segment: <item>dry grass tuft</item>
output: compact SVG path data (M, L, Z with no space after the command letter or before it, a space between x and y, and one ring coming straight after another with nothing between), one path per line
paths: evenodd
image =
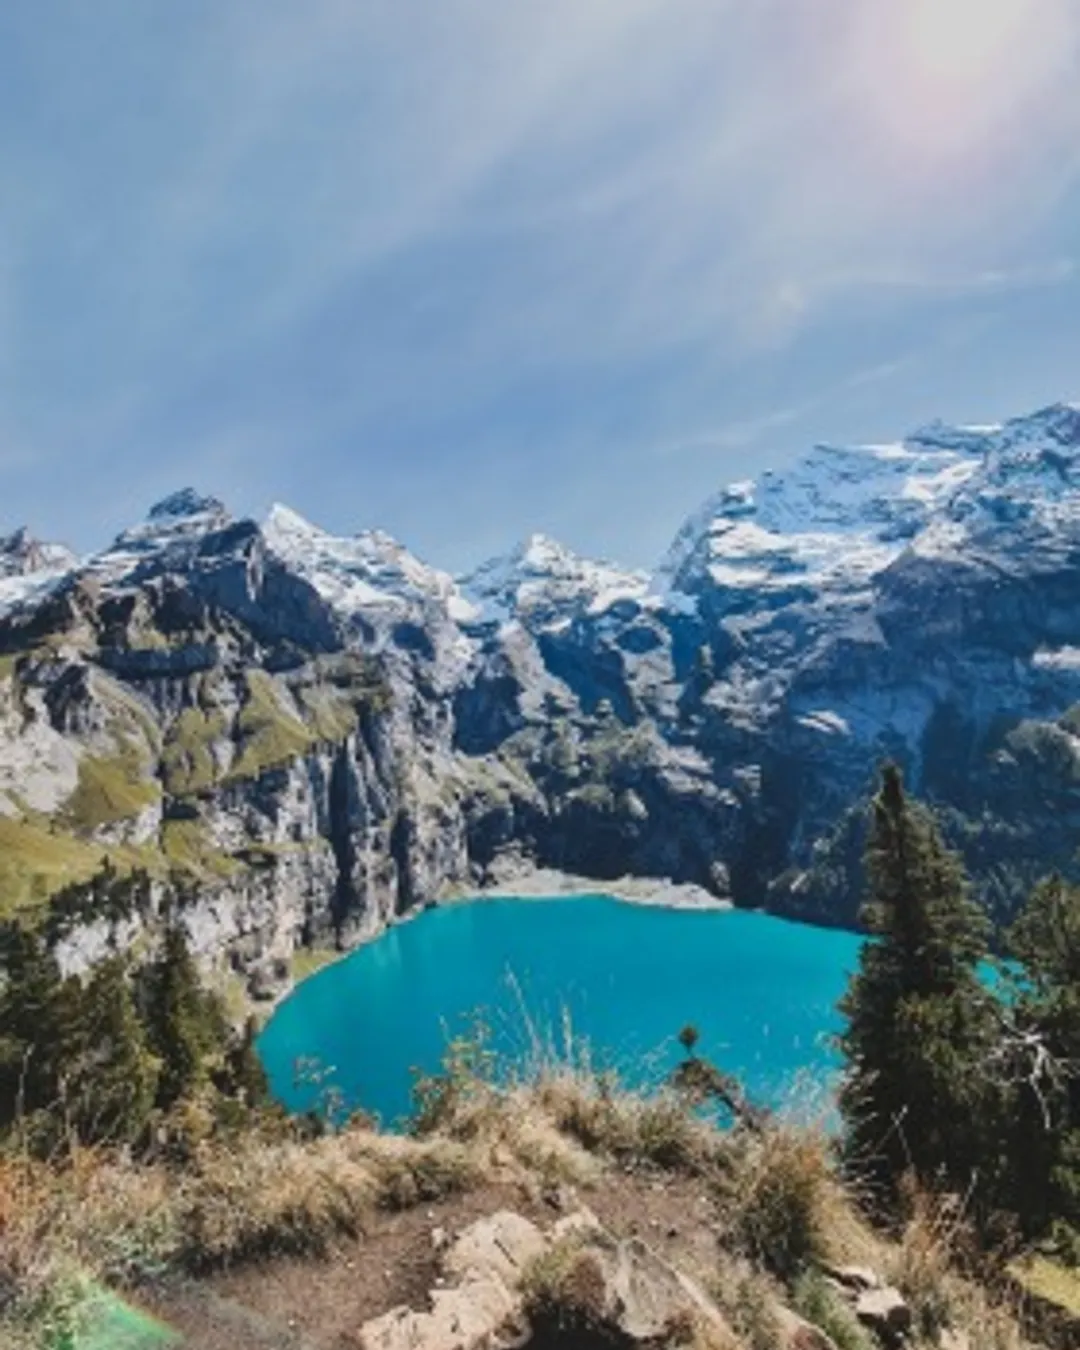
M957 1264L971 1250L970 1232L964 1220L962 1206L956 1198L934 1196L910 1182L903 1197L908 1216L898 1243L894 1246L886 1260L886 1274L912 1306L917 1331L929 1340L938 1338L943 1330L956 1324Z
M45 1164L17 1155L0 1161L0 1337L57 1335L71 1324L90 1278L122 1287L174 1270L202 1271L269 1254L322 1254L337 1237L357 1235L378 1208L400 1209L456 1193L482 1180L481 1160L462 1145L445 1139L416 1141L356 1128L312 1141L248 1138L204 1142L182 1165L133 1161L121 1154L79 1149L62 1163Z
M579 1240L571 1237L556 1243L532 1263L525 1274L522 1287L529 1319L541 1340L545 1335L570 1337L597 1332L602 1326L605 1312L606 1284L604 1273L595 1256L586 1251Z
M724 1237L731 1247L784 1280L791 1279L811 1264L827 1259L832 1253L832 1234L835 1217L851 1207L835 1172L827 1140L818 1132L774 1123L759 1133L742 1132L727 1139L726 1166L717 1185L719 1206L726 1220Z
M776 1280L753 1266L746 1260L720 1251L716 1273L710 1282L709 1291L743 1342L746 1350L775 1350L782 1342L782 1330L778 1309L784 1298L783 1288Z
M912 1308L917 1336L929 1343L937 1343L947 1330L961 1330L973 1335L981 1350L1022 1350L1027 1344L1019 1322L1015 1301L1005 1281L996 1281L978 1261L975 1242L960 1199L954 1196L935 1196L912 1183L906 1188L904 1199L908 1217L898 1242L882 1247L881 1270L886 1279L900 1290ZM981 1268L980 1279L964 1274Z
M627 1092L609 1078L566 1069L539 1078L530 1091L533 1104L557 1129L577 1142L584 1150L629 1168L649 1167L695 1175L706 1175L716 1164L721 1138L713 1127L694 1116L683 1099L666 1091L650 1095Z

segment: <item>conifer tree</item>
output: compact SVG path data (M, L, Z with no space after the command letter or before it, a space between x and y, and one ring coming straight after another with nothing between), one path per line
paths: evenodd
M39 934L13 922L5 925L0 933L0 1124L11 1124L19 1113L29 1114L56 1105L60 1091L61 1065L71 1046L72 1023L70 990L66 990L58 964Z
M870 934L841 1007L848 1024L839 1041L848 1066L840 1097L848 1156L873 1179L889 1188L909 1169L925 1179L965 1188L987 1159L989 1120L983 1067L993 1041L994 1023L989 995L980 982L978 966L987 953L988 923L969 895L960 861L946 849L930 812L907 799L898 767L885 767L880 790L875 798L867 853L867 895L862 917Z
M1069 1236L1073 1254L1080 1250L1080 889L1054 876L1037 887L1008 934L1008 949L1022 967L1010 1003L1004 1064L1016 1095L1011 1114L1011 1189L1004 1199L1032 1236L1042 1234L1054 1226Z
M208 1079L213 1054L220 1048L224 1032L214 1004L202 990L198 972L182 928L172 923L166 931L160 956L148 971L147 1010L151 1045L161 1064L157 1095L158 1105L166 1109L193 1092Z
M121 955L109 956L97 966L81 991L78 1050L66 1071L66 1103L70 1123L82 1141L132 1142L144 1132L154 1103L160 1067L150 1050L146 1031L137 1011L128 961Z
M255 1045L257 1028L254 1018L248 1017L240 1041L229 1052L227 1066L227 1090L229 1094L241 1098L248 1107L264 1106L270 1099L269 1081Z

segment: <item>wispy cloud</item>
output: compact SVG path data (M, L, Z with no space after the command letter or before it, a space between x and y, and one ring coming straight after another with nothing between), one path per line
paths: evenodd
M88 9L69 0L43 0L0 14L0 403L11 443L32 446L45 467L10 484L9 501L25 510L48 492L58 462L71 466L83 512L194 471L235 480L242 505L300 487L313 511L366 510L443 545L452 526L416 502L415 479L442 474L438 456L455 455L461 481L484 493L479 446L515 464L506 492L536 483L538 457L615 465L621 445L694 445L698 426L721 426L719 444L736 450L828 410L848 378L909 348L918 306L975 303L1073 283L1079 213L1077 61L1080 20L1072 0L1023 0L1028 20L1016 38L1010 0L987 0L975 64L922 0L825 0L801 7L786 0L552 0L540 6L466 0L411 7L389 0L233 0L156 10L121 0ZM938 0L960 25L980 22L973 0ZM952 83L934 76L936 59L957 62ZM852 323L874 324L873 340L852 338Z
M799 423L845 394L891 381L920 362L927 354L920 352L913 352L903 357L858 369L835 384L820 388L810 397L794 404L765 411L757 415L723 424L711 430L697 433L680 440L655 446L654 454L669 455L683 452L724 451L747 449L759 444L771 434Z

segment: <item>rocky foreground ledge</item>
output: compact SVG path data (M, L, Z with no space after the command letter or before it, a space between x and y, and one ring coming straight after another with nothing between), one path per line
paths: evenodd
M433 1244L441 1250L437 1280L422 1311L402 1305L365 1324L357 1335L358 1350L509 1350L513 1347L585 1344L637 1347L688 1345L704 1350L738 1350L740 1339L728 1317L697 1281L680 1271L640 1237L618 1238L585 1206L558 1218L546 1232L516 1212L503 1210L470 1225L451 1242L441 1228L433 1231ZM884 1345L901 1345L913 1328L913 1311L898 1291L885 1285L874 1271L856 1267L834 1267L823 1277L841 1306ZM774 1312L777 1350L837 1350L832 1337L790 1308L778 1304Z
M875 1228L836 1169L827 1137L776 1122L721 1131L701 1120L681 1097L626 1094L565 1066L552 1066L512 1092L454 1073L432 1092L414 1135L385 1135L357 1120L335 1135L304 1139L275 1132L205 1138L183 1163L96 1154L64 1173L12 1172L25 1203L12 1214L0 1253L0 1344L28 1350L39 1343L18 1333L54 1291L69 1291L88 1275L159 1318L177 1350L574 1350L947 1350L1021 1350L1072 1344L1073 1322L1046 1336L1029 1318L1030 1299L995 1278L982 1284L960 1268L957 1215L924 1203Z

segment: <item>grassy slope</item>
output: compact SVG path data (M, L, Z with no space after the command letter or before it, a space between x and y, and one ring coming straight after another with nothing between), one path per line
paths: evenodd
M0 1215L8 1215L0 1269L24 1294L0 1325L12 1345L30 1323L61 1319L76 1269L120 1286L133 1282L168 1312L170 1295L153 1293L164 1270L196 1279L184 1313L210 1346L212 1327L198 1318L224 1298L302 1332L315 1344L332 1344L331 1332L355 1331L361 1304L366 1318L406 1297L416 1302L433 1281L431 1231L500 1208L513 1208L551 1224L547 1196L567 1195L592 1208L615 1235L641 1234L669 1260L705 1286L726 1312L745 1350L774 1350L780 1306L794 1306L827 1329L846 1350L870 1350L817 1272L825 1261L870 1265L901 1288L917 1316L917 1346L935 1345L942 1326L970 1331L988 1350L1019 1350L1023 1341L1012 1313L993 1293L957 1275L949 1260L956 1219L939 1222L932 1207L917 1208L897 1238L872 1229L833 1170L826 1139L818 1131L775 1126L760 1135L716 1131L671 1097L629 1096L584 1073L545 1067L514 1088L497 1089L460 1065L429 1100L425 1130L415 1138L382 1134L358 1122L334 1136L304 1142L273 1129L226 1138L207 1134L207 1120L193 1107L186 1127L204 1142L182 1164L138 1163L105 1153L82 1154L63 1170L32 1163L14 1153L0 1163Z

